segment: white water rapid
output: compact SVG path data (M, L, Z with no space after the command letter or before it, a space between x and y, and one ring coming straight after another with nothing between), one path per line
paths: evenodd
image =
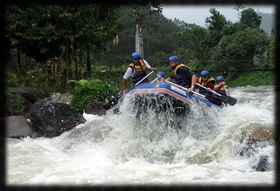
M57 185L61 186L66 185L98 185L183 185L243 185L247 186L266 185L271 186L275 184L275 146L271 145L261 148L257 148L255 153L251 156L241 156L240 152L244 146L241 142L243 132L247 132L255 128L275 128L275 96L274 87L248 87L231 88L231 96L239 100L235 106L228 106L217 112L206 116L196 110L187 118L174 118L168 114L157 115L152 113L136 118L134 113L129 110L124 103L120 110L122 114L116 115L108 111L105 116L85 115L87 122L78 126L74 129L54 138L40 138L6 139L6 185L36 185ZM261 154L267 156L271 169L263 172L257 171L251 167Z

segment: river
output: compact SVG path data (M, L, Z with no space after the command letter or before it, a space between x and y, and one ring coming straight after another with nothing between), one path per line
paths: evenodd
M274 87L269 86L257 87L246 87L231 88L231 96L238 100L237 105L224 107L221 111L206 116L196 111L187 118L173 118L168 115L156 116L152 114L136 118L134 113L129 110L125 105L119 109L123 112L118 116L109 111L105 116L83 114L87 121L74 129L54 138L40 138L6 139L6 185L33 185L60 185L110 185L161 185L165 186L180 185L186 186L193 185L221 185L256 186L260 185L271 186L275 184L275 146L269 145L263 148L258 148L252 156L241 156L240 152L245 144L241 143L242 133L257 128L275 127L275 96ZM259 172L252 168L252 164L257 160L260 155L266 155L271 166L270 170L263 172Z

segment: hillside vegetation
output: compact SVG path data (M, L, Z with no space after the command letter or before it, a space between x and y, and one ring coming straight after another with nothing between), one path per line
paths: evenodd
M73 7L56 5L46 6L35 5L25 6L8 6L6 13L6 25L5 30L6 38L10 45L5 48L9 51L9 58L6 68L6 87L28 86L38 88L47 96L53 92L75 92L73 83L68 82L72 80L76 81L85 80L90 81L95 84L88 87L94 87L101 91L104 86L99 84L106 84L111 89L110 94L102 97L94 96L94 99L103 101L111 97L117 96L121 91L122 77L131 61L130 54L135 51L135 40L136 24L142 23L142 28L144 35L144 53L143 58L160 71L164 71L168 77L170 73L170 67L168 61L168 56L177 55L182 63L187 64L198 77L202 70L216 71L211 73L212 78L223 75L230 87L250 85L254 86L275 84L275 75L273 71L261 72L240 72L251 69L268 70L274 69L275 51L275 42L273 28L268 21L271 15L256 13L253 9L249 8L241 11L241 22L233 23L229 21L215 9L210 9L211 16L205 18L206 28L193 24L185 23L176 19L172 21L164 17L161 13L159 4L151 4L143 6L125 6L117 5L109 7L97 4L93 4L89 6ZM126 86L133 86L130 80ZM156 78L153 74L151 78Z

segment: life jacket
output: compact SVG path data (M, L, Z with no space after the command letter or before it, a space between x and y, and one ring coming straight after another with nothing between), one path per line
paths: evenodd
M172 71L172 75L174 78L177 84L184 87L188 87L191 83L191 79L187 79L185 76L181 76L177 74L178 69L182 67L184 67L191 71L191 70L188 66L183 64L178 64L180 65L176 65L176 66Z
M131 67L133 71L133 73L134 73L132 77L134 84L135 84L145 77L147 75L146 71L146 67L143 61L141 60L140 59L140 64L136 65L133 63L129 64L129 67ZM148 80L146 77L146 79L141 82L141 83L145 83L149 81Z
M224 86L222 86L217 90L215 91L218 93L224 95L226 95L226 89L225 91ZM227 87L229 86L225 85L226 88L229 88Z
M215 79L211 77L206 81L207 82L202 81L201 76L198 80L198 83L207 88L209 88L208 83L211 82L212 82L214 86L215 83ZM208 92L205 88L199 87L199 93L204 95L208 95L209 94L209 90Z

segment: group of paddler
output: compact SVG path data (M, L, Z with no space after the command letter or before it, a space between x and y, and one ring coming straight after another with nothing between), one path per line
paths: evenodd
M192 73L190 68L186 65L181 63L177 56L172 56L167 60L170 64L172 70L172 74L167 78L165 78L165 74L162 72L158 72L156 80L174 85L186 90L190 93L207 98L211 102L219 106L223 103L233 105L238 101L234 98L230 97L230 93L228 87L225 82L223 77L219 76L215 79L210 76L209 72L205 70L200 73L199 79ZM123 77L123 94L108 103L103 107L108 110L118 103L118 100L122 97L128 92L133 89L139 84L148 82L148 76L157 71L157 68L152 68L146 60L141 59L141 55L137 52L133 52L131 56L132 62L128 67ZM130 76L133 80L134 86L127 90L126 89L126 83ZM195 87L199 87L199 93L195 92ZM176 82L176 84L172 83L173 78ZM152 71L147 75L147 70Z

